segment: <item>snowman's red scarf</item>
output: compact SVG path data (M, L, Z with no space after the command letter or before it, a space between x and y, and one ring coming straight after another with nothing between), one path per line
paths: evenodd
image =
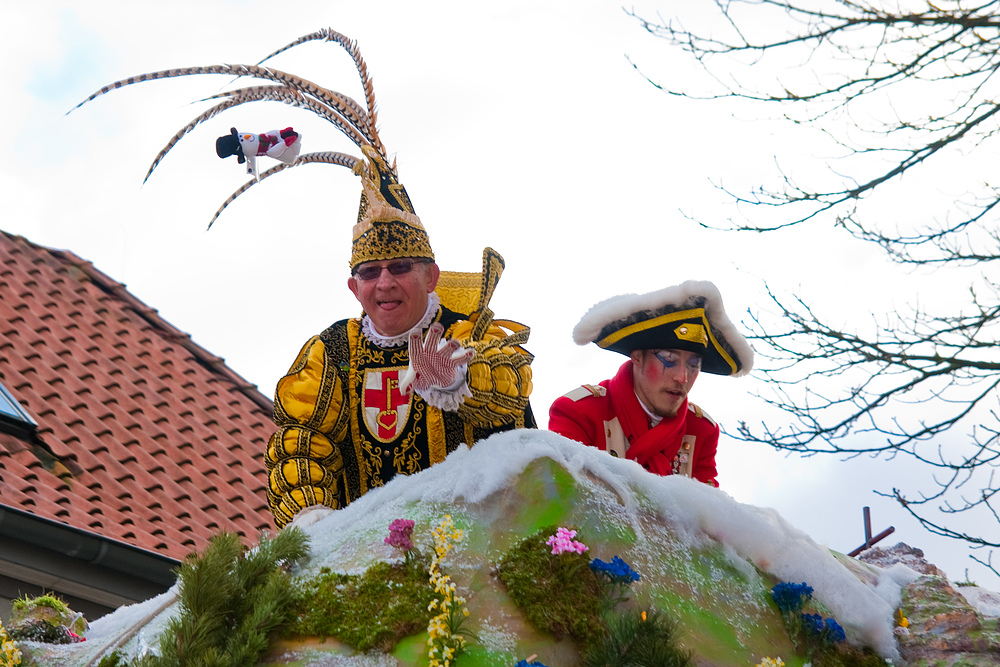
M687 398L681 405L675 417L664 417L656 427L650 429L648 416L641 406L635 393L633 381L633 362L627 361L610 381L609 392L615 413L630 444L625 457L638 462L651 472L662 475L672 474L672 463L681 446L683 437L686 433L686 420L689 413Z

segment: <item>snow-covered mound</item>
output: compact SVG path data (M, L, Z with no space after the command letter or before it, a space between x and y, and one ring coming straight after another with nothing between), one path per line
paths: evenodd
M977 586L967 586L956 589L967 601L975 609L983 616L996 618L1000 617L1000 594Z
M885 570L832 554L772 510L741 504L723 491L685 478L653 476L631 461L618 459L545 431L522 430L496 435L470 449L462 447L437 466L411 477L400 477L304 530L311 536L312 558L298 573L307 576L326 567L338 572L359 573L376 560L395 560L399 554L382 542L394 518L414 519L417 546L429 551L430 531L447 513L467 535L444 563L471 610L468 624L479 640L458 664L513 664L531 654L550 667L577 664L575 648L534 631L510 601L492 573L492 565L518 541L545 526L574 526L589 555L609 562L617 554L643 576L630 590L635 605L669 611L679 618L683 644L704 663L719 665L753 665L766 655L792 658L793 651L767 592L777 581L808 582L822 611L842 624L851 642L871 647L888 659L898 657L892 622L902 586L917 578L915 571L901 565ZM60 647L51 664L82 666L133 626L145 626L123 646L132 655L143 643L153 646L170 608L150 622L146 617L161 603L156 599L118 611L92 623L87 643ZM321 651L315 645L308 649L283 648L303 665L363 664L341 649L338 658L328 655L311 662L308 653ZM417 664L403 654L419 651L420 637L384 664ZM274 654L267 664L283 663Z

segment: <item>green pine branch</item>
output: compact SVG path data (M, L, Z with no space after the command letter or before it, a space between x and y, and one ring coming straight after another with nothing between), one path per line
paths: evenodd
M141 658L135 667L251 667L268 648L270 633L289 620L293 598L291 579L286 568L308 555L308 539L301 530L283 530L273 538L262 535L257 546L246 551L237 535L223 532L212 539L202 555L193 554L184 560L179 572L179 614L171 619L160 637L159 655Z

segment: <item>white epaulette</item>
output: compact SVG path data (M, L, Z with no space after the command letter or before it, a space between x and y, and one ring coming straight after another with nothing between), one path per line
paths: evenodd
M598 397L606 395L606 388L599 385L591 385L587 384L579 387L565 394L564 397L576 402L582 399L590 397Z
M698 406L694 404L689 402L689 410L695 413L696 416L700 418L704 418L711 422L715 427L718 424L706 413Z

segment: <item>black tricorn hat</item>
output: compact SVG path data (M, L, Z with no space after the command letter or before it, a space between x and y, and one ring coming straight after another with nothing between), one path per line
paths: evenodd
M230 135L219 137L216 142L216 147L217 155L221 158L225 158L234 155L238 155L238 163L243 164L246 160L243 153L236 128L232 127Z
M630 294L610 298L595 305L587 312L574 329L574 341L582 346L592 341L602 348L629 355L635 350L650 349L681 349L698 353L702 358L702 370L712 374L739 376L748 374L753 364L753 351L745 338L726 316L719 291L713 283L706 281L688 281L679 285L640 295Z

